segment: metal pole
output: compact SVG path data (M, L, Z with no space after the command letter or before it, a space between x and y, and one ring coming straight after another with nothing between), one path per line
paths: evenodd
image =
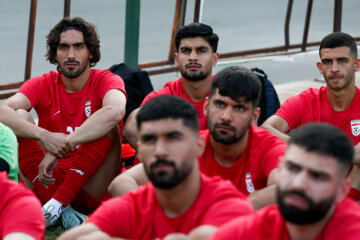
M66 18L70 17L70 8L71 0L64 0L64 18Z
M195 4L194 15L194 21L192 22L199 22L199 14L200 10L201 0L195 0Z
M303 37L303 41L301 51L305 51L306 49L308 35L310 20L311 16L312 6L313 0L309 0L308 3L307 12L306 17L304 30Z
M289 37L289 28L291 16L293 3L293 0L289 0L288 2L288 6L286 15L285 24L285 31L284 29L285 37L285 48L288 49L290 44Z
M333 31L335 32L339 32L341 31L341 27L342 9L342 0L335 0L334 5L334 20Z
M24 81L25 81L30 78L31 74L32 62L32 55L33 51L34 35L35 28L36 14L37 4L37 0L33 0L31 1L30 12L29 22L28 33L27 50L26 57L25 72Z
M132 68L138 69L138 62L139 40L140 17L140 0L126 0L126 12L125 35L125 43L124 60L125 64Z

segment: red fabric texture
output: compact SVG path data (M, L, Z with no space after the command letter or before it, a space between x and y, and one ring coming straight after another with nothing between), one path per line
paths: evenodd
M22 185L8 179L5 172L0 172L0 221L0 238L3 239L8 234L16 232L21 232L29 235L37 239L44 239L45 227L45 221L41 207L41 203L39 201L31 191L27 189Z
M210 139L210 134L209 130L201 131L200 134L204 135L206 141L206 145L204 153L199 159L199 168L202 173L208 176L219 176L232 182L243 194L247 195L252 192L251 185L256 191L267 186L267 179L270 172L278 166L279 158L285 154L287 144L277 137L254 125L250 125L248 132L248 143L245 149L237 161L229 167L225 167L221 165L215 160L211 146Z
M89 218L88 222L95 224L103 231L113 237L119 237L129 239L148 239L163 238L168 234L174 232L178 232L186 234L196 227L203 225L208 225L219 226L235 217L249 214L253 212L252 206L245 196L238 191L229 181L225 181L218 178L209 178L202 175L201 190L195 202L182 214L176 217L170 218L165 215L156 197L153 185L150 183L144 186L140 186L137 190L130 192L124 196L111 199L103 203Z
M234 239L245 239L260 240L264 239L271 240L290 240L290 238L286 224L279 211L277 206L273 205L264 208L258 211L254 214L236 219L220 227L216 233L210 238L211 240ZM315 240L349 240L360 239L360 207L357 203L350 199L346 199L336 206L336 209L333 215L321 233L317 236Z
M204 114L204 112L203 108L205 101L205 99L200 102L196 102L192 101L186 93L183 87L182 82L182 78L179 78L179 79L167 82L163 88L159 90L151 92L146 96L141 105L142 106L143 105L152 98L162 95L172 95L180 97L188 101L196 108L198 115L199 122L199 126L201 130L207 129L207 118Z
M343 111L335 111L328 100L326 87L322 87L319 89L315 89L311 88L306 90L298 95L288 98L277 111L276 114L283 118L288 124L291 130L296 128L299 126L309 122L325 122L333 125L343 130L351 139L355 146L360 140L360 122L356 122L360 120L360 89L356 87L356 94L349 107Z

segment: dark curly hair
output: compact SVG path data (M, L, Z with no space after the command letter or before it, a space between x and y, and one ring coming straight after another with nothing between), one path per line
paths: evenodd
M58 45L60 41L60 36L62 32L66 31L66 29L75 29L81 31L83 34L86 45L92 55L92 59L90 59L90 66L94 67L99 60L101 56L100 51L100 43L96 28L93 24L87 22L83 19L79 17L75 17L73 18L65 18L60 21L50 32L47 36L47 52L45 56L49 62L53 64L57 64L56 55Z

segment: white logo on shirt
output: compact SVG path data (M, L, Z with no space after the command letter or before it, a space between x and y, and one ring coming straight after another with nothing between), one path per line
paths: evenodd
M360 120L352 120L351 122L351 126L352 134L355 136L359 136L360 134Z
M251 193L255 191L254 185L253 185L251 177L251 173L246 173L246 177L245 179L247 190L250 194Z
M86 100L85 106L85 110L84 108L85 112L86 117L89 117L91 114L91 102L89 99L87 102Z

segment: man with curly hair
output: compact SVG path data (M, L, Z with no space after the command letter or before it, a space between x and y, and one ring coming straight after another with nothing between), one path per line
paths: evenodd
M26 81L16 94L5 101L0 106L0 121L10 127L18 137L19 145L19 165L23 180L38 196L43 204L47 227L52 225L62 216L64 228L69 228L82 223L85 219L84 215L74 210L86 213L93 211L104 197L107 186L120 169L119 134L117 127L125 113L125 107L127 98L123 81L120 77L110 72L96 69L91 69L100 59L99 41L95 26L78 17L63 19L52 29L47 37L47 52L46 56L50 63L57 65L57 71L52 71ZM33 107L36 111L39 120L37 126L29 113Z

